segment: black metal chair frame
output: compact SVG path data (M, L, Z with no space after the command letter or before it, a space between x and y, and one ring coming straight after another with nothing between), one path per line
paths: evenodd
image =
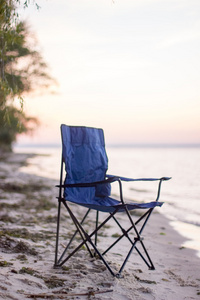
M56 268L60 267L64 264L79 250L85 245L91 257L95 257L97 255L102 261L113 276L120 277L123 270L134 248L151 271L155 269L154 265L148 253L143 241L144 238L141 235L147 223L147 222L155 207L146 209L142 216L141 216L134 222L123 198L122 187L122 183L120 178L115 177L109 178L103 181L83 184L63 184L63 172L64 160L62 159L61 165L60 184L56 187L59 187L58 208L57 227L56 247L55 252L55 260L54 267ZM99 211L96 211L96 227L91 233L87 233L84 228L84 223L89 214L92 209L89 208L81 221L79 221L72 211L67 202L62 196L62 191L64 187L88 187L95 186L96 184L108 182L113 183L111 182L118 181L119 185L120 196L121 204L114 212L108 213L108 217L99 225ZM61 207L62 203L68 212L75 225L76 229L68 244L58 259L59 235L60 223ZM121 236L113 243L102 253L101 253L97 247L97 243L98 231L112 218L119 227L121 231ZM131 247L122 264L118 272L114 271L104 257L104 255L124 237L125 237L130 241ZM130 227L125 230L119 222L115 216L122 207L127 215L130 222ZM78 232L83 240L75 249L70 252L69 248L72 242L76 236ZM155 202L159 200L162 181L171 179L167 177L163 177L159 179L157 195ZM133 229L135 236L133 240L130 236L129 232ZM136 243L140 243L142 247L144 254L139 250ZM139 223L141 224L139 229L137 228ZM90 249L89 245L92 247L93 251ZM137 178L136 181L140 181ZM68 254L66 253L71 252Z

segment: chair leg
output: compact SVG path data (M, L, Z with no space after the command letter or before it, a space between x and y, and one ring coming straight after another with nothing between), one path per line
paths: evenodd
M141 253L137 248L138 247L135 247L137 252L138 252L141 257L149 268L151 270L155 270L155 268L151 259L142 240L140 242L145 253L149 261L149 264L147 261Z
M99 215L99 211L96 211L96 229L98 228ZM97 231L96 231L95 236L95 246L97 246Z
M84 240L85 232L83 229L83 226L82 228L80 221L79 223L77 219L74 215L69 207L66 203L65 201L64 204L68 211L77 229L77 230L79 233L82 239L83 240ZM93 257L93 255L87 243L87 240L85 243L86 248L87 246L88 252L89 252L91 257ZM84 218L85 220L85 217Z
M61 205L61 201L59 198L58 203L58 209L57 222L57 226L56 241L55 255L55 259L54 266L56 266L58 261L57 262L58 254L58 250L59 236L60 220L60 215Z
M79 231L77 230L76 230L70 240L66 248L69 248L70 245L76 236ZM88 210L80 223L81 224L83 224L90 211L90 209L88 209Z
M79 231L77 228L76 230L68 243L60 257L59 260L56 261L56 265L58 265L59 267L60 263L65 255L71 244ZM88 215L90 211L90 209L88 209L86 213L80 223L81 224L83 224ZM87 243L86 246L87 247L90 254L92 257L92 254L89 248L88 247ZM83 240L83 235L82 238ZM58 246L57 247L58 249Z
M151 214L153 209L150 209L146 212L134 223L129 212L127 211L128 216L129 214L129 219L131 223L131 227L130 227L126 230L124 229L115 217L114 215L113 218L121 230L122 231L122 235L112 244L101 254L104 255L113 247L125 236L129 240L132 245L130 250L127 255L122 265L118 274L118 278L120 275L124 268L131 254L134 249L135 248L138 253L146 264L150 270L155 270L155 268L151 259L145 247L143 242L143 238L141 238L141 234ZM146 255L146 259L144 256L136 246L137 242L140 242L144 251ZM134 229L136 236L134 239L134 241L130 238L128 234L132 229ZM144 221L139 231L136 226L139 222L141 222L142 221L143 219Z
M97 248L95 244L94 242L93 244L92 238L100 228L108 222L108 220L112 218L112 215L105 219L92 233L88 235L86 231L83 229L82 225L73 214L69 207L65 203L66 208L67 208L74 223L78 231L81 232L81 236L83 240L76 249L73 250L63 261L59 263L59 266L61 266L71 257L79 250L80 250L82 246L87 244L87 241L92 246L95 252L103 262L112 275L114 276L116 275L111 268L104 258L103 256ZM84 234L85 238L83 236Z

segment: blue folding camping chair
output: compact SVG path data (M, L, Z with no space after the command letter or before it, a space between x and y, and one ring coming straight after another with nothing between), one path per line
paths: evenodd
M108 167L108 160L105 148L104 134L102 129L87 127L61 125L62 147L62 157L59 189L58 204L57 233L56 241L55 260L54 267L60 267L64 264L76 253L84 246L92 257L98 256L102 261L113 276L120 277L123 270L134 248L151 271L155 269L152 261L148 253L141 235L154 208L160 206L164 203L159 201L160 191L162 182L170 179L169 177L155 178L148 178L134 179L111 175L106 174ZM158 181L158 189L155 201L144 203L126 203L123 198L122 185L122 181ZM102 252L97 247L97 239L99 230L108 223L112 218L120 230L121 234L113 243ZM60 253L59 240L61 209L61 205L65 207L75 226L75 231L65 248ZM110 263L106 259L106 254L124 238L127 238L130 243L130 247L118 271L114 270ZM95 225L89 234L84 228L85 223L88 216L91 211L96 211ZM120 201L111 196L111 183L118 182L119 187ZM87 210L82 220L78 220L76 206L69 204L72 203L86 208ZM117 216L124 212L130 225L125 229L123 225L119 221ZM134 216L129 212L136 209L140 209L143 213L136 221L132 220ZM106 214L105 219L99 224L99 212ZM74 248L72 248L72 243L75 239L79 241L81 237L81 242ZM63 176L64 165L66 174L67 175ZM134 231L134 238L129 234ZM76 238L79 232L79 239ZM141 249L138 248L140 243Z

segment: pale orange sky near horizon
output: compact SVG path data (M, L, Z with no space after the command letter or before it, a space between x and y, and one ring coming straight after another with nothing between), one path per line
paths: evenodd
M104 129L107 143L166 143L200 143L200 41L200 1L194 0L115 0L64 0L52 1L37 0L42 9L38 12L32 4L26 10L21 12L21 18L26 19L35 33L42 50L42 55L50 67L52 74L59 83L58 93L53 95L31 96L25 97L25 107L29 114L37 116L41 122L41 126L32 137L19 137L19 143L60 143L60 124L77 125L100 127Z

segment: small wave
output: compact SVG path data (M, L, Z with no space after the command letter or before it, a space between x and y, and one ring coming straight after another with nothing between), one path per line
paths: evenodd
M187 224L189 224L200 227L200 222L196 221L180 220L181 221Z
M150 191L146 189L142 189L130 188L129 190L137 192L142 192L146 193L150 192Z

